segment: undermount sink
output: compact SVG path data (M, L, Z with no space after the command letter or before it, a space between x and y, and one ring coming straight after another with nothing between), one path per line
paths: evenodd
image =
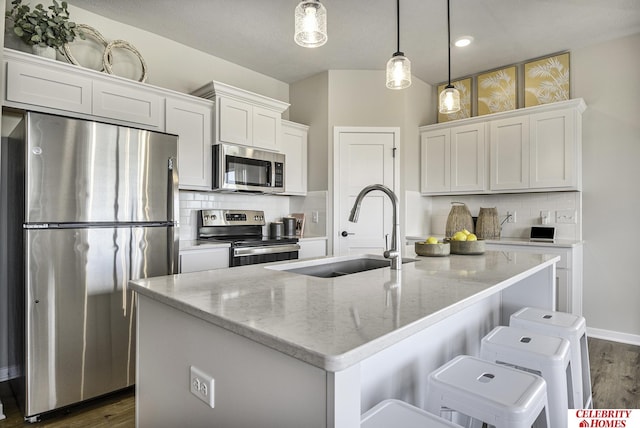
M391 260L366 255L364 256L348 257L335 257L310 261L295 262L282 265L269 266L268 268L278 270L299 274L323 278L332 278L391 266ZM403 259L402 263L414 262L416 259Z

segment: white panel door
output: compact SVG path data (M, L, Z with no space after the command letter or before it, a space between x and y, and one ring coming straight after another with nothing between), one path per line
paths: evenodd
M334 255L370 253L382 253L387 245L391 246L392 220L392 205L389 197L379 191L370 192L362 202L358 223L349 223L348 218L358 193L365 187L374 184L382 184L397 192L395 173L394 151L399 145L399 128L345 128L337 127L334 133L336 149L334 167L334 200L336 204L334 211L338 217L334 219Z

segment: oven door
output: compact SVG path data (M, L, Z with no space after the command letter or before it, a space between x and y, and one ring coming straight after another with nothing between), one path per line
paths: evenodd
M269 193L279 193L284 191L284 165L285 155L244 147L225 144L213 145L213 190L239 191Z
M230 267L234 267L248 265L271 262L280 261L293 260L298 259L298 253L300 248L299 244L282 244L278 245L274 245L251 247L239 247L237 248L231 247Z

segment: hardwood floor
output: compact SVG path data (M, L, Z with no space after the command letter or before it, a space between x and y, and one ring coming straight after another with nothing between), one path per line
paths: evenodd
M594 408L640 409L640 347L590 338L589 345ZM119 427L135 427L135 399L133 389L81 406L76 406L34 425L24 422L7 383L0 383L0 399L4 406L5 420L0 421L0 428L9 428L30 426L34 428L46 427L52 428Z
M117 393L107 397L63 410L59 412L54 412L49 418L44 418L41 422L32 424L25 422L12 395L8 382L0 383L0 399L3 403L6 419L0 421L0 428L28 427L37 428L45 427L50 428L127 428L135 426L135 403L134 390L132 389Z

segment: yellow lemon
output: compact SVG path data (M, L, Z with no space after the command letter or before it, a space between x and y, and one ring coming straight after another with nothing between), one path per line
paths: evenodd
M467 239L467 235L462 231L458 231L460 232L456 232L453 236L452 239L456 241L466 241Z
M430 244L436 244L438 243L438 239L434 237L429 237L425 242L425 243Z
M467 236L467 241L477 241L477 236L475 234L471 233L468 235Z
M467 229L463 229L462 231L465 235L469 236L467 235L470 235L470 233Z

